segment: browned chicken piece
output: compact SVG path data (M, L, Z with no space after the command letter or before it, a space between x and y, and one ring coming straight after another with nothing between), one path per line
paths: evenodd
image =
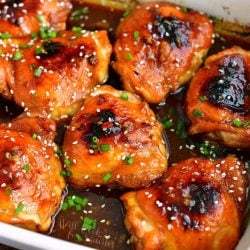
M154 103L161 103L169 92L174 92L182 85L187 82L202 63L202 59L206 54L211 45L213 28L208 17L196 11L184 9L172 4L160 2L155 2L138 5L120 24L116 33L116 39L114 49L116 60L113 64L114 69L120 74L123 85L126 90L140 94L147 102Z
M188 133L192 134L205 133L206 137L224 144L229 147L250 148L250 90L249 86L250 82L250 52L234 46L233 48L225 50L209 57L206 61L205 66L197 72L190 85L186 99L186 111L188 116L192 123Z
M247 172L242 162L233 156L229 156L223 160L208 160L192 158L173 165L159 182L151 187L137 191L125 193L121 198L124 202L126 210L125 223L127 228L132 235L131 239L137 250L142 249L146 250L157 249L194 250L192 249L209 250L234 249L239 239L242 220L246 206L246 192L248 185L248 181Z
M25 132L31 135L33 135L31 136L36 139L42 140L42 142L49 145L49 146L53 146L53 144L56 148L56 145L54 145L54 141L56 134L56 124L53 120L39 117L27 117L23 114L17 118L12 120L8 123L1 123L0 125L0 129L2 129L9 130L9 129L21 132Z
M61 164L53 149L52 145L40 139L40 134L30 134L25 131L40 132L42 137L44 130L51 130L51 138L54 129L53 122L38 119L37 124L34 117L30 122L26 118L20 119L8 124L9 129L5 128L1 123L0 134L0 221L37 231L47 231L52 223L52 216L58 208L62 197L62 193L65 186L64 178L60 176L61 170ZM22 124L25 132L20 132ZM29 125L34 127L29 128ZM27 123L25 126L25 120Z
M144 186L161 176L166 169L168 155L164 143L162 135L162 126L157 122L153 112L146 103L141 101L139 97L130 93L116 90L109 86L102 86L92 93L85 101L84 105L74 118L66 132L63 147L65 168L73 174L69 178L69 182L76 187L81 188L102 185L118 184L127 187L136 188Z
M111 51L111 46L108 39L106 31L98 31L94 32L80 31L74 32L67 31L59 33L58 37L47 40L9 39L4 41L1 47L2 51L2 56L0 59L0 92L5 98L12 99L23 108L28 116L38 116L47 117L58 120L74 114L81 106L84 100L96 85L105 82L108 76L108 68Z
M66 28L66 23L67 17L72 7L72 6L69 0L6 0L0 2L0 36L5 38L10 37L20 37L32 34L39 31L42 26L46 26L54 28L56 30L61 30Z

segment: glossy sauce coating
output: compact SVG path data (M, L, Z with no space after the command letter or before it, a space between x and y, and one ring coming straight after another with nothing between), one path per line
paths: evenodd
M178 7L168 3L158 2L137 5L131 13L121 21L116 31L116 41L114 45L114 50L116 58L112 66L120 76L123 83L123 87L127 90L139 94L149 103L158 103L164 100L168 93L176 91L182 84L186 83L201 64L203 59L211 45L213 28L208 17L192 10L183 11Z
M248 148L250 144L249 133L250 135L250 101L249 96L250 66L250 52L237 47L233 47L211 56L206 60L205 67L201 68L193 79L187 94L186 103L186 108L187 114L192 123L189 129L189 134L205 133L208 137L221 142L229 147L239 148Z
M91 187L102 184L107 185L118 183L122 186L134 188L145 186L157 178L161 176L166 169L167 163L167 154L161 133L162 133L162 126L157 122L153 113L146 103L141 101L139 97L129 93L116 90L109 86L103 86L95 90L86 100L84 105L74 118L65 134L64 145L63 143L64 157L72 163L67 166L67 170L73 172L68 181L78 188Z
M246 205L246 192L248 185L248 178L243 164L234 156L229 156L223 160L204 160L197 158L191 158L173 165L159 182L148 188L138 191L125 193L121 198L124 202L126 209L125 223L133 238L131 238L137 249L233 249L237 242L240 234L240 227Z
M108 39L106 31L100 31L92 32L82 31L76 32L66 31L60 33L59 37L53 38L46 41L38 39L34 40L22 39L15 39L6 41L2 48L3 54L1 58L0 75L0 89L4 97L14 100L19 106L24 108L27 116L38 116L47 117L58 120L74 114L81 106L85 98L91 91L96 84L101 84L107 80L109 59L111 52L111 46ZM19 60L15 60L16 53L21 53L23 57ZM22 45L29 46L22 49Z
M52 143L39 140L39 134L35 137L26 132L20 132L20 127L18 130L18 121L16 120L13 125L9 122L8 129L1 125L0 134L0 221L38 231L47 231L51 225L52 221L52 217L58 208L60 204L65 183L64 179L60 176L61 164L58 158L55 154ZM33 131L37 131L35 125L39 128L39 121L36 125L34 119L30 125L34 124ZM19 127L24 122L19 120ZM28 126L27 124L23 131L27 130ZM44 130L41 126L40 131Z
M8 0L6 1L1 1L0 6L0 33L3 34L8 33L12 37L21 37L26 36L39 31L42 25L49 26L57 30L62 30L66 28L66 23L67 17L72 7L70 0L38 0L34 1L30 0L20 0L16 1L12 0Z

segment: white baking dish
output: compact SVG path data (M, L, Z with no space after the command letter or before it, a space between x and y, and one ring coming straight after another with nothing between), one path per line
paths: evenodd
M90 248L82 246L76 244L53 238L52 237L33 232L20 228L2 223L0 223L0 243L14 247L19 249L30 250L37 250L41 249L52 250L65 250L90 249ZM207 1L201 0L169 0L169 2L173 2L182 5L205 12L211 15L220 17L226 20L236 22L245 25L250 25L250 0L211 0ZM249 225L238 245L236 250L243 250L250 249L250 225Z

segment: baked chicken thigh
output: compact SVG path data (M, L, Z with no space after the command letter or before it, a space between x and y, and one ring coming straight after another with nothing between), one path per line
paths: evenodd
M184 9L172 4L161 2L154 2L139 5L122 21L118 27L116 34L116 41L114 47L116 59L113 63L113 67L121 77L124 88L129 91L134 92L142 96L147 102L154 103L160 103L166 96L170 92L176 91L181 85L187 82L202 63L202 59L206 54L211 45L213 30L212 25L208 17L196 11Z
M9 0L5 0L0 2L0 37L4 38L11 37L19 37L26 36L39 31L42 26L47 26L52 28L56 30L61 30L65 29L67 17L72 7L72 6L69 0Z
M44 120L38 119L37 124L34 117L29 124L28 118L15 119L14 123L1 124L0 131L0 217L0 221L38 231L47 231L51 224L52 220L51 218L58 208L60 204L65 183L64 178L60 176L61 168L61 164L52 146L48 141L40 140L40 136L46 133L55 134L55 128L52 122ZM26 132L21 132L21 126L27 122L23 129ZM34 126L28 128L28 124ZM32 134L27 133L32 131Z
M99 185L108 185L117 183L123 186L134 188L145 186L162 175L164 171L166 171L168 155L163 141L161 124L157 122L153 112L146 103L141 101L139 97L130 93L116 90L109 86L102 86L93 92L85 101L84 105L74 118L65 134L63 147L65 168L72 173L68 181L75 186L81 188Z
M11 39L5 40L0 48L2 51L2 55L0 59L0 92L5 98L12 99L20 106L24 108L24 110L28 116L38 116L47 117L58 120L74 114L81 106L85 98L97 84L101 84L107 79L109 59L111 52L111 46L108 39L106 31L87 32L80 30L76 32L70 31L60 32L57 37L44 40L40 39L28 40L30 39Z
M233 156L229 156L223 160L207 160L195 158L188 159L169 167L168 171L160 181L151 187L142 190L125 193L121 198L124 202L126 210L125 223L128 229L132 235L131 239L137 249L169 249L182 250L186 249L190 250L197 249L203 250L214 249L233 249L240 237L240 230L243 217L246 206L246 192L248 185L248 181L247 172L242 162Z
M250 80L250 52L244 50L239 47L233 47L233 48L225 50L209 57L206 61L205 66L197 72L190 85L186 99L186 111L188 116L191 121L191 125L189 129L190 134L204 133L209 138L220 142L229 147L250 148Z

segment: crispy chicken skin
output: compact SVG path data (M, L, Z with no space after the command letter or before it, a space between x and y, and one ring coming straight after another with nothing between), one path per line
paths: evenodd
M46 41L38 39L33 40L21 39L4 40L4 44L1 46L3 53L0 59L0 92L6 98L13 99L16 103L24 108L28 116L38 116L48 117L57 120L74 114L81 106L85 98L92 90L97 83L101 84L106 81L108 74L108 67L110 55L112 50L107 35L106 31L89 32L85 31L77 32L65 31L55 38Z
M229 147L250 148L250 91L249 87L250 79L250 52L237 47L233 47L211 56L206 61L205 66L197 72L190 85L186 99L186 111L188 116L192 123L188 133L192 134L205 133L207 137L220 142Z
M26 117L24 113L23 115L19 116L19 117L12 120L8 123L1 123L0 125L0 129L2 129L9 130L9 129L21 132L25 132L36 137L41 140L46 144L53 145L56 134L56 124L53 120L39 117Z
M20 37L28 35L35 32L39 31L41 26L48 26L53 28L59 30L65 29L66 25L67 16L71 10L72 6L69 0L10 0L5 1L1 1L0 6L0 34L4 34L8 33L12 37Z
M192 10L188 10L185 12L178 7L169 3L157 2L138 5L120 24L117 30L114 48L116 59L113 63L113 68L120 74L123 85L126 90L140 94L147 102L154 103L160 103L166 96L170 92L176 91L180 86L188 81L199 67L211 44L213 28L207 16Z
M73 173L69 180L70 183L79 188L89 187L97 185L108 185L117 183L123 186L134 188L145 186L163 174L167 166L167 155L162 136L162 127L156 120L154 113L144 101L143 103L138 96L125 92L116 90L109 86L102 86L92 93L86 100L84 105L74 118L66 132L63 146L64 156L67 161L66 168Z
M216 161L193 158L185 160L170 167L168 171L158 183L147 189L125 193L121 198L124 202L126 210L125 223L128 229L132 235L131 239L137 249L149 250L154 249L178 250L189 249L205 250L210 249L234 249L240 235L240 227L246 204L246 190L248 186L248 182L247 173L243 164L234 156L229 156L223 160L216 160Z
M0 133L0 221L38 231L47 231L52 223L51 216L55 213L59 206L62 196L62 192L65 186L64 178L60 176L61 168L61 164L53 149L50 144L33 136L26 132L37 131L40 123L39 131L43 134L48 129L45 123L49 124L49 121L43 121L39 118L36 125L35 118L29 122L26 118L20 119L8 124L9 129L5 128L1 124ZM20 132L20 127L25 124L25 121L34 128L28 128L28 125L24 126L24 132ZM51 123L48 127L53 130Z

